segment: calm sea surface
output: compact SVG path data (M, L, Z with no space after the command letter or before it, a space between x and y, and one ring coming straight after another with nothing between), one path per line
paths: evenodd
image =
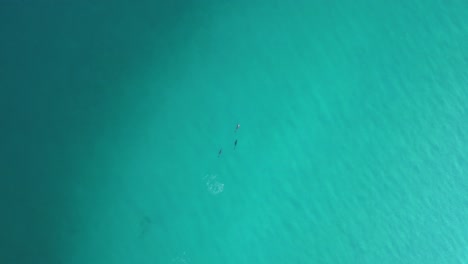
M214 263L335 263L384 264L407 263L436 264L468 263L468 2L460 0L354 1L148 1L60 1L0 0L0 95L1 135L0 168L0 263L68 264L135 263Z

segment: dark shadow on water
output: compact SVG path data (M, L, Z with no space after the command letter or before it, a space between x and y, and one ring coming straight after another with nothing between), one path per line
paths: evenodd
M71 245L74 236L79 235L80 227L75 225L77 200L73 191L77 183L90 181L96 184L105 184L113 175L102 175L102 179L90 179L96 175L82 175L80 166L93 156L96 142L114 128L137 103L148 92L137 85L129 88L127 83L145 77L147 65L153 65L155 77L172 66L171 61L183 47L178 36L182 34L190 35L191 27L198 19L192 16L193 10L203 8L190 1L144 1L137 4L129 1L8 1L0 1L0 62L0 107L2 128L0 134L2 140L0 182L0 227L0 263L69 263L67 254L75 245ZM148 232L152 220L145 216L141 224L143 234Z

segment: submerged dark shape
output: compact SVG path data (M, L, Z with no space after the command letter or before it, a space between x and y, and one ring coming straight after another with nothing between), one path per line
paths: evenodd
M222 153L222 148L221 148L218 153L218 158Z
M140 227L141 231L140 233L140 237L144 236L148 231L149 230L151 225L153 222L151 218L147 216L143 216L145 217L140 221Z
M234 149L237 145L237 138L234 143Z

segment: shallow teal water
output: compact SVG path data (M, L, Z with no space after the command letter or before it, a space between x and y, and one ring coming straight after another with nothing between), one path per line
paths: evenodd
M199 2L175 1L168 3L145 1L137 5L124 1L95 3L0 1L0 76L3 150L1 176L2 237L0 241L0 263L468 263L468 122L468 5L466 1L411 1L273 1Z

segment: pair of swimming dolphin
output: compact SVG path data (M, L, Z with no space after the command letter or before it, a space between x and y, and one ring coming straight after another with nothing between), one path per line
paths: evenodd
M240 124L237 124L235 131L235 134L240 127ZM218 153L218 158L222 153L222 148L221 148ZM234 149L236 148L237 144L237 138L234 143Z

